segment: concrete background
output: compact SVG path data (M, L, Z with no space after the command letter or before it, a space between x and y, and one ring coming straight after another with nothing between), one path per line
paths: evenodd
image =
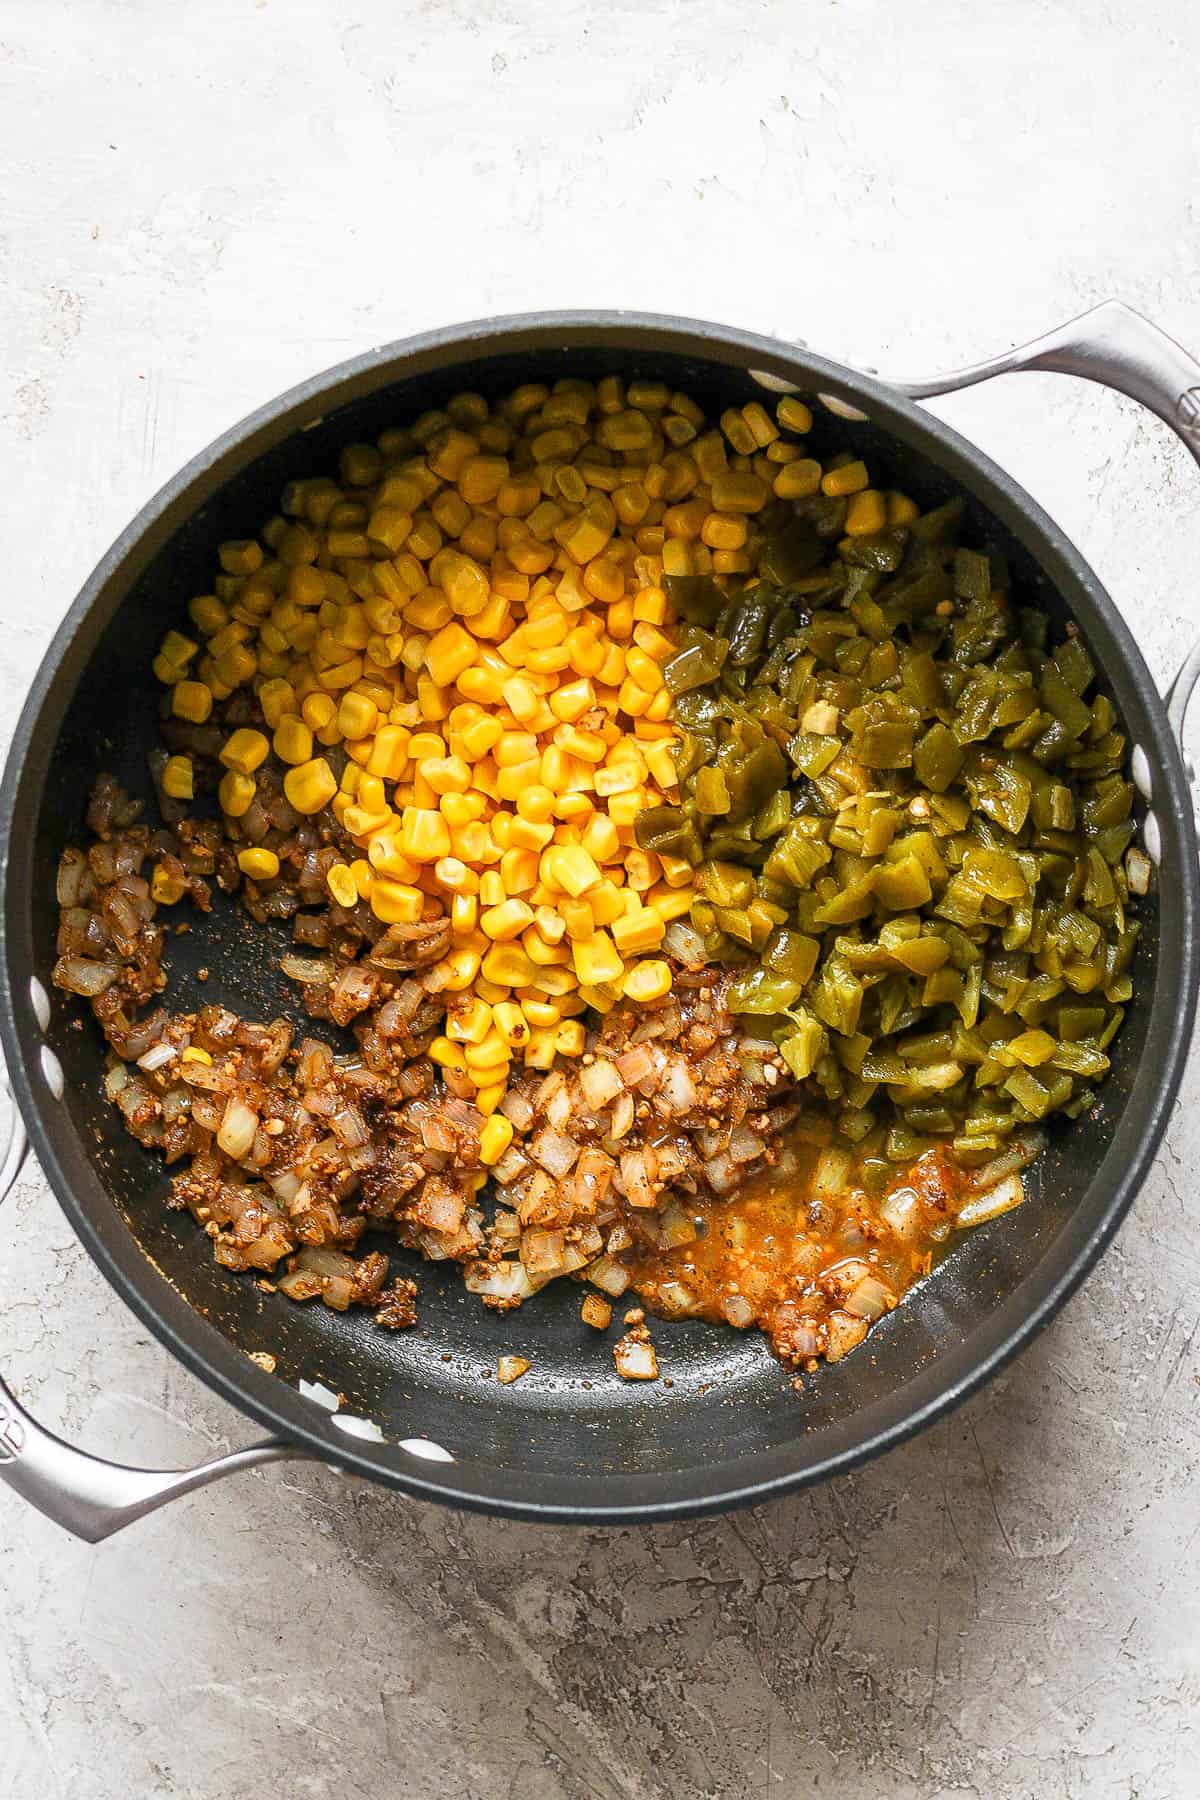
M602 10L571 0L231 0L179 9L141 0L0 0L0 472L5 500L0 729L7 732L51 630L90 566L153 488L227 423L300 377L368 344L440 322L529 306L632 306L738 321L903 374L984 356L1116 293L1200 349L1195 86L1200 14L1185 0L1013 0L1001 8L795 0L618 0ZM918 1442L841 1484L735 1518L655 1529L550 1531L446 1514L312 1469L267 1471L191 1500L98 1551L81 1547L1 1494L0 1788L57 1800L439 1796L443 1800L646 1800L657 1795L1163 1800L1194 1794L1200 1745L1198 1157L1200 1084L1193 1074L1156 1170L1099 1274L1009 1376ZM1091 557L1165 684L1196 631L1196 471L1160 425L1117 397L1054 377L1028 377L944 403L945 413L1017 474ZM177 1369L100 1282L32 1169L6 1210L0 1253L1 1364L42 1417L98 1451L163 1462L245 1440L247 1425Z

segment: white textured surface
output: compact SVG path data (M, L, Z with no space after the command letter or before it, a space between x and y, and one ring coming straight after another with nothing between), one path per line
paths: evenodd
M1017 0L998 8L777 0L625 0L600 10L572 0L231 0L184 9L141 0L8 0L0 9L0 455L6 516L0 726L6 733L47 638L83 575L153 488L227 423L293 381L367 344L454 319L545 305L634 306L737 321L904 374L991 354L1115 292L1200 348L1195 83L1200 16L1188 0L1103 5ZM550 1532L443 1513L310 1469L275 1468L191 1499L98 1551L75 1544L1 1494L0 1788L49 1800L256 1800L262 1795L568 1800L767 1794L918 1800L1180 1800L1196 1792L1200 1674L1196 1501L1200 1455L1197 1081L1193 1075L1156 1170L1101 1271L1014 1371L920 1441L841 1484L733 1519L645 1530ZM1046 376L946 401L943 411L1016 473L1074 537L1105 579L1165 682L1196 629L1196 471L1159 424L1108 394ZM106 1290L32 1171L7 1209L0 1246L1 1364L45 1419L97 1450L154 1463L246 1439L247 1425L176 1368Z

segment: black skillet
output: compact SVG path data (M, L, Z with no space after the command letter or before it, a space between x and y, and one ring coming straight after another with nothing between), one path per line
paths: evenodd
M310 1455L427 1499L543 1521L655 1520L756 1502L848 1468L906 1438L967 1396L1031 1340L1093 1266L1132 1202L1161 1139L1190 1041L1197 981L1197 858L1191 799L1177 737L1200 659L1195 653L1164 703L1112 601L1062 532L1005 473L913 401L1010 369L1050 369L1108 383L1152 407L1200 454L1200 366L1140 316L1111 302L1032 345L928 385L892 386L790 346L714 325L630 314L545 314L464 325L374 350L315 378L251 415L200 455L148 504L87 581L44 658L13 739L0 796L3 944L0 960L0 1033L17 1104L40 1162L74 1229L117 1291L188 1369L271 1432L271 1440L183 1473L129 1470L84 1455L41 1429L0 1383L0 1476L51 1517L91 1541L222 1473L277 1457ZM55 937L54 869L64 842L80 839L85 792L101 767L141 787L157 716L148 664L165 626L204 585L220 539L251 535L289 478L334 467L339 445L370 438L465 387L499 395L523 381L612 371L667 379L713 411L789 385L815 398L817 454L852 445L880 480L932 504L954 491L968 496L970 535L1002 543L1027 597L1081 628L1135 748L1142 837L1156 867L1131 1005L1097 1114L1055 1129L1024 1208L963 1237L931 1279L873 1332L867 1349L794 1389L760 1337L692 1322L659 1327L660 1360L673 1385L626 1386L605 1347L579 1319L577 1289L558 1283L517 1315L491 1315L435 1267L419 1265L420 1329L388 1334L363 1317L298 1307L218 1268L190 1218L165 1210L163 1164L134 1143L102 1096L103 1047L98 1030L48 985ZM292 1004L259 932L227 906L172 949L172 992L268 1018ZM509 1388L492 1378L498 1353L527 1354L532 1370ZM15 1116L0 1196L20 1168L25 1137ZM317 1383L345 1397L336 1415L297 1383ZM249 1359L253 1351L275 1357L274 1374Z

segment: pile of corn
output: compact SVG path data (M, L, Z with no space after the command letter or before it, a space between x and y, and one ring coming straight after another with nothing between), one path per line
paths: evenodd
M582 1012L665 995L671 970L658 951L670 921L690 911L689 864L638 849L633 828L640 811L676 796L671 701L660 669L676 647L663 575L748 573L754 566L754 516L769 500L813 493L823 471L779 430L808 431L812 417L796 398L780 401L775 422L758 403L727 412L711 431L698 405L662 384L609 379L522 386L493 410L481 395L464 392L410 427L343 451L339 478L293 482L259 539L222 544L215 592L192 601L189 614L203 644L171 630L154 664L176 717L201 723L239 687L254 690L266 729L236 728L223 746L219 802L228 819L242 819L256 798L256 772L272 753L285 765L284 794L299 814L330 808L360 853L330 870L329 894L341 908L365 901L383 923L411 923L449 913L453 944L431 983L453 997L433 1057L470 1083L486 1116L501 1102L513 1056L538 1069L583 1050ZM281 873L275 852L250 845L237 858L247 877L268 884ZM173 756L162 780L168 794L193 797L192 759ZM340 777L323 751L345 749Z

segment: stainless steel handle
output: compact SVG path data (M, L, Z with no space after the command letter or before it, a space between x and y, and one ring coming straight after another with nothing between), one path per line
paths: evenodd
M1055 372L1073 375L1117 390L1145 405L1173 429L1200 463L1200 363L1157 326L1121 301L1110 300L1041 337L1001 355L929 380L888 382L913 399L930 398L974 385L996 375L1011 372Z
M1070 374L1115 389L1147 407L1171 427L1200 464L1200 362L1157 326L1121 301L1109 300L1041 337L991 359L931 379L888 383L912 399L925 399L956 391L1008 372L1038 371ZM1187 708L1200 676L1200 643L1188 657L1167 694L1168 715L1181 749Z
M308 1453L283 1441L269 1439L185 1470L149 1470L115 1464L77 1449L37 1423L0 1378L0 1479L51 1520L88 1542L97 1543L176 1498L230 1474L279 1459L308 1458ZM6 1198L27 1159L28 1145L20 1115L10 1095L9 1135L0 1163L0 1203ZM0 1090L7 1094L7 1083L0 1069Z

